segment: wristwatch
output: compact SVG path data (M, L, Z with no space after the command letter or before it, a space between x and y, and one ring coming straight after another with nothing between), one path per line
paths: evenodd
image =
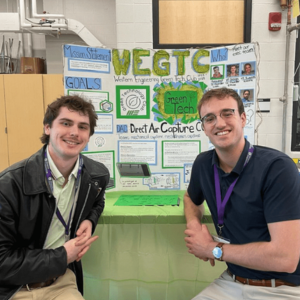
M223 248L224 243L218 243L215 248L214 248L212 252L215 259L220 260L218 261L222 261L223 251L222 246Z

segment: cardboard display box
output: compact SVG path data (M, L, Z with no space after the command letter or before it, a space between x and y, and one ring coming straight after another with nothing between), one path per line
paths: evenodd
M45 59L34 57L21 57L21 74L45 74Z

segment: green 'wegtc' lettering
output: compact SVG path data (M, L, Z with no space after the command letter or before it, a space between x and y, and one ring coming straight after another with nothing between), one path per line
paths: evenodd
M113 49L112 52L112 60L115 72L116 75L120 75L121 73L124 75L128 74L128 70L130 63L130 51L128 50L124 50L120 58L119 53L120 52L116 49Z
M210 54L209 51L203 49L199 49L194 55L193 58L192 63L194 70L198 73L207 73L209 70L209 64L203 65L199 64L199 59L200 61L201 57L205 57L203 56L209 57Z
M173 52L173 56L177 56L178 75L184 75L185 73L185 61L184 57L188 56L190 55L190 51L186 50L187 51L178 51L174 50Z
M163 62L161 65L164 67L162 68L159 67L159 63L160 59L164 58L167 60L169 60L170 55L164 50L160 50L156 52L155 53L153 59L153 73L157 75L158 76L166 76L170 75L170 63L168 62Z
M149 50L133 49L133 74L136 75L149 75L151 74L151 70L149 68L145 69L139 69L139 65L142 63L142 59L139 58L142 56L150 56L150 52Z

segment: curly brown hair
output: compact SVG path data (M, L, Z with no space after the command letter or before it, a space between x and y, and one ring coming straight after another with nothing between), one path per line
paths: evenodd
M52 122L56 119L60 112L60 107L67 107L71 111L75 111L80 112L85 115L88 115L90 124L90 136L94 135L94 130L98 117L95 111L94 107L92 103L78 96L73 96L67 95L69 96L62 96L56 99L55 101L48 105L43 121L44 127L47 123L51 128ZM40 139L43 144L48 144L50 136L44 133L43 134Z

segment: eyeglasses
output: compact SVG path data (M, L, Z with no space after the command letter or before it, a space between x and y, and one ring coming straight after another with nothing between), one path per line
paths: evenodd
M215 125L217 121L217 117L215 114L211 113L210 113L201 118L202 125L201 123L202 130L204 130L204 126L213 126ZM220 115L219 115L222 119L227 120L231 118L235 115L235 109L223 109L220 113Z

